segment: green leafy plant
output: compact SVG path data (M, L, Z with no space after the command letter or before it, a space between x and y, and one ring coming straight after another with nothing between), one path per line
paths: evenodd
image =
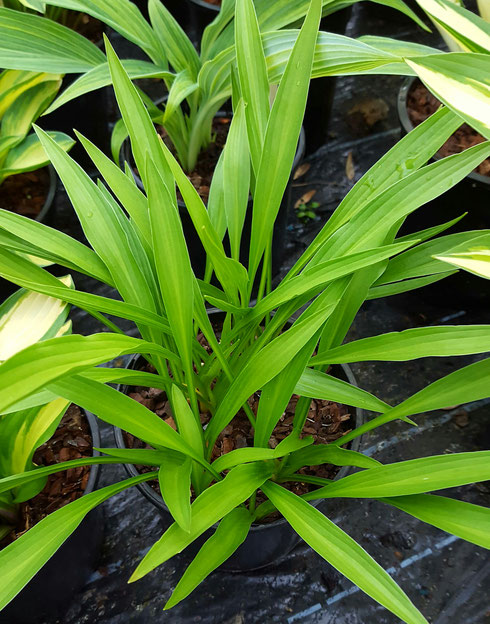
M160 0L149 0L149 24L134 4L128 0L48 0L50 5L84 12L102 21L140 48L152 62L129 60L122 62L132 78L161 78L168 97L163 105L157 106L146 96L144 100L154 123L163 126L175 149L179 162L187 172L193 171L200 153L213 139L212 123L215 115L232 94L231 68L234 62L234 0L225 0L215 20L205 30L197 52L192 42ZM28 64L29 70L45 63L63 73L83 73L51 106L48 113L76 97L110 83L109 69L103 54L92 45L82 44L76 34L31 15L14 14L6 9L0 12L0 35L6 55L0 55L0 65L18 69ZM255 88L263 88L268 81L272 86L278 83L298 32L290 28L301 22L309 6L308 0L255 0L259 26L264 33L265 55ZM341 36L324 33L319 37L313 77L343 73L385 72L390 73L411 73L403 59ZM121 147L129 132L122 120L114 129L112 140L113 158L118 162ZM378 0L382 3L404 12L425 27L411 10L400 0ZM323 1L325 15L352 4L357 0ZM29 50L38 49L42 29L42 55L29 55ZM16 35L20 29L25 35L21 42ZM412 53L417 56L422 52L414 45ZM22 52L22 58L16 57L15 52Z
M21 289L5 301L0 307L0 361L4 361L19 351L36 342L71 333L71 321L66 321L70 306L56 299ZM59 398L45 404L23 409L0 417L0 478L6 478L18 473L34 470L33 456L36 449L52 436L69 404L65 399ZM0 494L0 541L11 532L18 519L19 504L33 497L43 489L46 480L41 478L24 487L17 488ZM59 280L67 287L73 287L71 276Z
M435 257L483 233L467 232L431 238L451 227L454 221L405 237L396 236L406 216L452 187L490 154L489 142L426 165L463 119L445 106L401 140L354 185L319 234L275 289L271 284L271 245L273 226L289 178L305 108L321 12L321 0L314 0L286 61L272 109L264 73L266 39L261 37L252 0L236 1L236 78L233 85L234 115L224 152L222 174L214 177L207 209L183 170L156 132L148 109L109 44L106 51L114 89L146 193L140 192L133 180L85 138L79 137L106 182L96 183L40 129L36 130L70 197L90 247L52 229L0 210L0 275L31 290L69 302L95 315L113 331L87 336L61 336L25 348L0 365L0 413L5 415L59 398L74 402L150 445L149 449L102 449L103 456L46 467L0 479L0 493L9 492L57 471L92 463L130 463L154 466L156 470L89 494L47 517L0 553L0 567L6 571L0 591L0 609L12 599L95 506L131 485L158 478L164 500L175 521L140 562L131 579L136 581L187 547L218 522L218 526L181 578L165 608L176 605L243 543L251 526L277 509L311 547L368 594L408 624L427 622L391 577L350 537L307 502L318 498L375 498L482 547L490 547L490 510L428 493L490 478L490 452L447 454L385 465L343 446L367 432L398 419L412 426L417 414L490 396L490 358L477 361L437 380L396 406L328 374L329 365L343 362L394 361L485 353L490 348L490 325L428 327L390 333L342 344L356 314L365 300L392 295L435 282L454 272ZM312 399L326 399L373 411L377 415L330 445L319 445L302 433ZM120 300L68 288L17 252L33 254L88 275L118 291ZM106 385L113 382L163 389L170 401L177 431L140 403ZM235 450L211 461L215 441L242 408L254 427L254 446ZM177 206L176 184L209 259L205 281L194 278ZM312 478L313 492L298 497L283 485L307 480L300 467L325 463L359 467L361 471L336 481ZM293 393L299 394L292 433L273 449L269 439ZM157 372L97 367L117 357L135 352L144 355ZM249 190L254 198L249 260L244 266L238 256ZM142 339L127 337L107 315L134 320ZM204 302L223 310L226 318L218 329L212 325ZM257 412L252 412L247 400L260 390ZM257 276L260 283L257 299L252 302L252 287ZM228 231L231 255L226 254L221 241ZM208 427L201 426L200 410L208 412ZM209 343L206 350L198 339L199 331ZM258 489L268 498L257 506Z
M30 13L39 13L51 20L57 22L75 30L79 28L83 20L83 14L58 7L50 6L43 0L0 0L0 7L2 7L18 11Z
M58 92L61 84L61 76L44 73L39 73L24 71L4 70L0 75L0 184L9 176L38 169L48 164L49 160L36 134L30 130L32 125L47 108ZM74 140L62 132L50 132L49 136L63 149L67 151L73 146Z
M485 32L487 40L490 35L490 28L487 24L490 20L489 4L488 0L478 0L477 5L481 18L466 9L462 0L416 0L427 14L441 35L451 52L472 51L480 46L480 38ZM475 26L480 30L480 37L476 35Z

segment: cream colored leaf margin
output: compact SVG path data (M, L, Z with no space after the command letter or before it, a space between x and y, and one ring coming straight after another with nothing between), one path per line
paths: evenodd
M68 304L55 298L30 291L26 291L10 306L5 306L0 317L0 362L7 359L19 351L45 338L64 335L71 332L71 321L64 322L68 309ZM66 286L73 287L73 281L70 274L59 279Z

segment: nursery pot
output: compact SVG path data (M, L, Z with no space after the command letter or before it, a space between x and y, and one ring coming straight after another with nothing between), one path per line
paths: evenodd
M183 4L185 4L187 8L189 17L189 25L194 37L196 41L200 44L203 32L207 25L211 23L217 16L221 8L220 5L213 4L204 0L183 0Z
M188 19L188 9L185 0L165 0L164 5L184 29ZM133 1L147 20L149 19L148 0L133 0Z
M86 516L72 534L18 595L0 612L0 624L43 624L61 617L69 607L75 594L80 591L95 568L102 544L103 532L102 511L97 507ZM97 422L94 416L82 410L89 424L93 447L100 447L100 434ZM94 464L90 469L90 474L84 495L94 491L98 482L99 466ZM100 454L94 450L94 456Z
M305 149L305 134L302 128L290 178L274 225L272 253L272 270L274 276L279 271L285 250L288 220L291 211L292 197L292 175L302 160ZM202 278L205 272L206 254L199 237L195 229L184 202L179 199L178 203L180 216L192 267L197 277ZM252 218L252 199L249 198L248 206L242 235L241 254L239 259L243 262L247 262L249 253ZM144 190L143 183L134 170L134 162L131 151L130 141L126 140L121 151L121 165L126 161L131 165L136 183L140 189ZM221 118L228 118L229 114L221 111L216 117ZM229 246L226 236L224 242L226 251L229 253Z
M110 136L108 112L109 108L109 95L111 91L109 87L104 87L80 96L63 105L51 113L38 119L38 125L45 130L54 130L63 132L75 139L74 128L106 154L110 154ZM79 141L70 149L70 156L88 171L95 170L94 164ZM79 78L81 74L66 74L63 79L61 93ZM103 42L102 38L97 43L97 47L103 50Z
M337 82L337 77L324 77L312 79L310 85L303 125L306 136L306 155L314 152L327 142L329 126ZM320 26L321 31L344 35L352 11L352 7L350 6L322 18Z
M404 235L441 224L462 215L466 210L468 214L455 225L440 235L446 235L452 233L490 228L490 215L488 209L490 201L490 178L474 171L445 193L409 215L400 231ZM462 270L460 272L420 290L420 295L439 305L447 306L490 303L490 289L484 279ZM404 81L398 96L398 113L403 132L408 134L414 127L408 112L407 101L411 89L418 79L412 77ZM435 154L434 160L441 159L441 155ZM452 268L448 264L448 271Z
M56 192L58 179L55 171L51 164L45 168L49 176L49 184L43 206L38 214L35 218L36 221L50 225L55 221L56 207L54 200ZM9 296L18 289L18 286L0 277L0 304ZM0 209L4 207L0 205Z
M261 524L253 524L245 540L230 558L221 565L219 569L237 572L259 569L274 563L289 553L301 540L285 519L281 518L273 522ZM173 519L161 497L153 489L148 483L142 483L137 485L140 491L155 507L162 517L165 524L169 525L173 523ZM346 365L333 365L331 374L345 381L357 386L355 378L350 368ZM207 539L211 536L218 525L216 524L188 547L187 551L190 555L194 556ZM356 408L351 412L356 428L364 423L365 417L363 410ZM114 427L116 444L118 448L126 448L123 430ZM140 356L133 356L130 361L129 368L138 368L139 364L146 361ZM216 310L209 310L211 319L218 322L223 319L223 313ZM327 508L329 502L324 500L310 502L320 511ZM139 475L134 465L130 464L124 464L125 469L131 477ZM344 478L352 468L346 466L341 468L334 479ZM355 438L350 445L351 449L357 451L361 443L361 438ZM117 388L123 393L128 394L129 390L128 386L121 385Z

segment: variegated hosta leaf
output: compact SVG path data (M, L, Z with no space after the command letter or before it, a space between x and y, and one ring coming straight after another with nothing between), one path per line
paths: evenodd
M70 403L66 399L59 398L43 406L21 411L1 417L0 422L0 437L2 441L0 449L0 476L4 477L32 470L35 466L32 462L35 451L43 444L52 437ZM31 498L40 492L46 483L46 479L42 478L19 487L15 493L15 502L22 502Z
M19 0L20 3L27 8L36 10L37 11L41 13L45 13L46 3L41 0Z
M477 0L478 12L479 10L480 15L485 21L490 22L490 1L488 0Z
M407 63L416 73L429 90L440 100L458 114L470 125L486 138L490 140L490 54L464 53L447 53L449 54L434 55L414 60L405 59Z
M490 279L490 247L488 243L488 236L477 237L455 248L444 254L434 256L434 258L452 265L484 278ZM481 287L485 287L484 282Z
M32 133L27 137L21 143L10 150L0 170L0 183L7 177L23 172L33 171L45 166L49 163L49 159L37 135ZM71 137L61 132L48 132L47 134L54 140L59 147L68 152L75 142Z
M423 8L440 32L451 51L463 50L469 52L490 52L490 25L470 11L466 10L458 0L417 0L418 4Z
M5 301L0 307L0 362L7 359L19 351L39 341L70 333L71 329L71 321L66 321L70 306L63 301L24 289L20 289ZM70 274L59 279L65 286L74 287L73 281Z
M55 80L56 75L52 74L30 71L7 69L0 73L0 120L5 113L20 96L26 91L43 82Z
M5 113L2 120L0 131L1 137L8 137L12 136L16 137L19 141L26 137L36 119L44 112L57 93L61 85L62 76L53 74L51 80L45 80L22 92L12 103Z

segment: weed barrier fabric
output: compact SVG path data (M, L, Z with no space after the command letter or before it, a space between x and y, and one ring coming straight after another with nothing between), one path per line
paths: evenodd
M133 585L126 584L135 567L165 528L156 509L134 488L104 503L105 539L99 565L62 620L42 624L195 624L369 624L399 624L399 620L367 597L302 543L278 564L260 571L237 574L217 571L172 611L164 612L162 608L189 561L184 552ZM432 624L484 624L488 623L490 566L486 551L422 523L400 511L377 502L334 499L327 515L362 545L396 579ZM303 223L291 214L283 275L292 265L352 184L399 139L400 133L395 101L402 78L395 76L350 77L339 79L330 130L330 142L309 159L310 169L295 182L293 203L309 190L315 188L316 218ZM489 402L484 401L462 407L456 406L416 417L418 429L397 421L377 430L364 439L362 451L385 463L427 455L490 449ZM436 308L411 293L368 302L359 313L348 340L425 325L488 323L488 310L459 307ZM477 359L473 357L424 359L403 363L364 363L352 366L360 386L393 405L440 377ZM437 34L426 35L405 17L370 3L356 5L346 34L354 37L367 34L396 37L438 46ZM58 194L59 227L72 235L78 231L66 194ZM486 483L465 487L464 500L482 505L490 505L490 488ZM91 317L75 308L72 313L74 332L88 334L101 329ZM125 478L122 466L103 466L100 487ZM102 425L102 445L115 446L111 427ZM93 291L90 279L74 274L79 289ZM96 294L112 296L111 290L98 288ZM463 496L457 489L446 493L455 497ZM130 325L118 320L124 330Z

